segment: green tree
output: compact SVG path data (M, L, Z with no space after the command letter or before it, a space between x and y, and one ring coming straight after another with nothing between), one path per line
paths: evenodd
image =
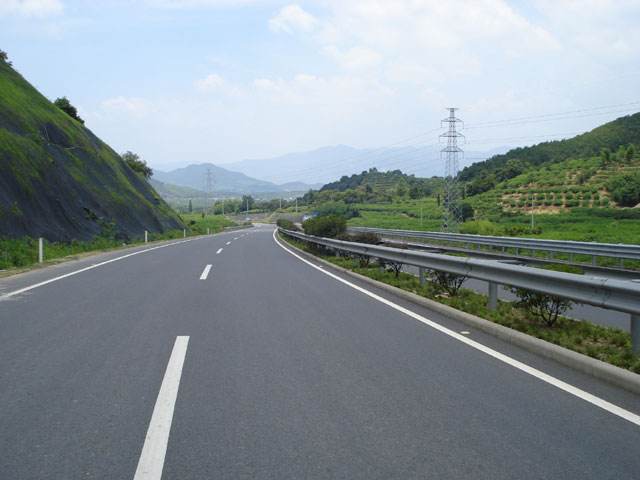
M607 183L607 188L611 194L612 198L620 205L626 207L633 207L639 203L640 203L640 172L635 172L633 173L628 173L614 177Z
M63 97L58 98L54 101L54 105L55 105L60 109L69 115L69 116L84 125L84 120L79 116L77 110L70 102L66 96Z
M240 205L240 209L244 211L246 209L250 210L254 208L255 201L252 196L248 195L243 195L242 197L242 201Z
M346 230L346 219L343 217L335 215L331 215L327 216L321 216L309 219L302 223L305 234L325 237L330 237L332 238L344 233Z
M633 144L631 146L630 144L625 153L625 159L628 163L629 162L634 159L635 153L635 148Z
M4 63L9 66L12 66L12 64L8 59L8 54L4 51L0 49L0 61Z
M466 221L473 218L474 214L474 210L472 206L470 204L466 203L462 203L460 206L460 215L463 221Z
M193 212L193 208L192 201L193 200L189 199L188 208L189 213L192 213Z
M153 174L153 170L147 166L146 161L142 160L138 155L130 151L127 151L120 156L126 164L134 171L142 175L148 179Z
M611 154L610 149L606 148L601 150L600 156L602 165L605 166L609 165L611 162Z

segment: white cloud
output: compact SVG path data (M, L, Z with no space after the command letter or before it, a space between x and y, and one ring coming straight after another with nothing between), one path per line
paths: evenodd
M139 117L145 116L155 110L152 104L143 98L120 96L104 100L101 105L105 111L117 113L124 113L128 115Z
M225 83L223 79L220 75L216 74L210 74L202 79L196 80L195 85L198 90L204 92L209 92L221 89Z
M369 48L360 46L351 47L344 51L342 51L334 45L329 45L323 48L324 53L335 60L343 67L349 69L360 69L372 67L379 65L381 63L382 57L379 53Z
M206 8L233 7L238 7L256 3L260 3L264 0L145 0L145 3L151 7L169 9L183 9Z
M307 12L299 6L294 4L292 4L282 8L276 16L272 17L269 21L269 25L272 31L279 32L293 33L295 31L305 31L307 32L313 30L317 22L314 16Z
M0 16L5 15L18 15L30 17L40 17L55 14L60 14L63 10L63 3L59 0L0 0Z

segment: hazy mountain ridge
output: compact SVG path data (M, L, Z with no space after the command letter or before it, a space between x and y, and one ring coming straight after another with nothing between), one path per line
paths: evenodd
M288 182L302 182L315 188L333 181L339 178L375 168L380 171L398 170L421 177L441 176L444 172L444 166L440 158L441 145L393 147L382 149L361 149L344 145L322 147L311 151L291 153L271 158L251 159L225 164L223 167L254 176L278 184L284 184ZM506 146L484 152L467 151L466 158L461 159L461 168L472 163L506 151Z

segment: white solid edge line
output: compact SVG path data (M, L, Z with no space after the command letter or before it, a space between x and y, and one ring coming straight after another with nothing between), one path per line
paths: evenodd
M317 266L294 252L282 244L276 237L276 230L273 230L273 237L276 243L286 251L317 270L362 293L455 339L492 357L545 382L628 421L640 427L640 416L563 381L486 346L447 328L412 311L388 300Z
M212 267L212 265L211 264L207 264L204 269L200 277L200 280L206 280Z
M216 252L216 254L220 254L223 250L223 248L219 248Z
M179 241L153 247L137 251L118 257L105 261L77 270L40 282L5 294L0 296L0 300L8 298L31 290L51 283L80 273L112 263L132 256L166 247L201 239L207 237L199 237Z
M133 480L157 480L161 479L171 426L183 367L189 340L189 336L177 336L152 414L142 450Z

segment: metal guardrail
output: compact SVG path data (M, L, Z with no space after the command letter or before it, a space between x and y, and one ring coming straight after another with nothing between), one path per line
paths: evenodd
M410 238L424 238L436 240L515 249L533 250L588 255L593 257L600 256L622 259L629 259L640 260L640 245L586 242L524 238L490 236L437 232L428 232L393 229L383 229L364 227L350 227L348 231L359 232L367 232L390 236Z
M280 231L291 237L340 251L367 256L418 267L422 277L424 269L442 271L489 282L489 306L495 308L497 301L497 284L506 285L525 289L607 309L629 313L631 317L631 333L634 352L640 353L640 284L635 282L593 277L575 274L502 263L497 261L455 256L352 242L312 236L297 232L280 229Z

